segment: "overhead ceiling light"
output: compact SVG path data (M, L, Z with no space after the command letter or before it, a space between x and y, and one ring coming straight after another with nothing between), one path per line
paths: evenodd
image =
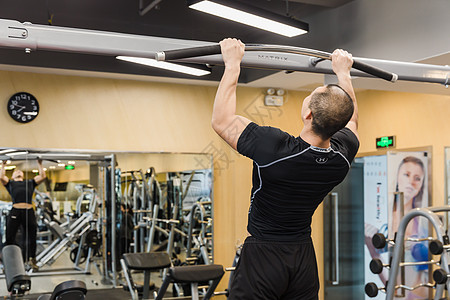
M7 156L12 156L25 155L29 153L26 151L19 151L21 152L8 153Z
M269 12L259 8L227 0L198 0L194 1L188 0L188 6L193 9L194 9L220 17L272 32L289 37L297 36L307 33L309 29L308 24L303 22Z
M186 66L162 61L157 61L154 59L136 57L122 56L117 56L116 59L145 65L158 68L169 70L196 76L202 76L210 74L212 72L204 70Z
M0 153L0 154L4 154L17 151L16 149L3 149L5 150L1 150Z

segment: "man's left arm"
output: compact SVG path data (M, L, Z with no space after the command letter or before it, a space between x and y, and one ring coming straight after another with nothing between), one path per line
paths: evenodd
M42 160L39 159L38 162L38 168L39 174L34 177L34 180L36 183L38 185L43 182L46 178L46 174L44 169L42 165Z

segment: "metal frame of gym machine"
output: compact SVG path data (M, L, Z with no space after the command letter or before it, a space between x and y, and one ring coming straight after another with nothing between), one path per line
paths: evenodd
M399 288L409 288L402 285L396 285L396 280L402 262L406 227L413 218L421 216L427 218L435 230L437 240L438 240L445 244L444 237L446 233L445 225L440 220L436 213L441 212L450 212L450 206L444 206L442 207L437 207L417 208L412 210L403 217L400 222L395 240L395 244L393 252L392 261L389 273L389 278L395 278L392 280L388 280L386 291L386 300L390 300L394 299L395 290ZM448 280L446 284L436 284L436 287L434 300L440 300L443 296L445 285L449 291L450 289L450 281ZM441 259L439 264L444 271L449 275L448 255L448 251L445 249L441 256ZM433 285L427 284L423 284L423 286L431 287ZM433 264L437 262L431 261L430 264Z
M43 25L36 25L27 22L23 23L13 20L0 19L0 47L21 49L28 53L39 50L92 54L111 56L129 56L161 59L157 55L162 51L209 46L216 46L217 43L126 34L102 31L80 29ZM275 70L298 71L328 74L333 74L330 63L320 61L327 58L327 53L311 49L285 46L269 45L248 45L241 66L252 68L262 68ZM434 83L438 83L448 86L449 82L450 67L415 63L363 58L354 58L360 62L398 75L398 80ZM207 55L205 56L177 59L176 61L202 64L219 65L224 64L220 55ZM374 77L372 75L352 69L351 75L362 77Z
M30 154L18 155L11 157L6 154L0 156L0 160L31 160L35 159L52 160L78 160L104 162L105 163L104 168L111 167L110 177L108 180L106 171L104 174L104 182L110 180L111 196L111 216L106 216L111 218L111 255L113 263L112 262L110 268L108 267L107 256L103 257L104 260L103 265L102 280L109 283L113 283L114 288L117 284L117 272L115 263L116 259L116 209L115 205L116 200L115 179L116 154L100 155L80 153L75 154L71 153L62 153L64 152L45 154L47 153L34 153L30 152ZM28 274L31 276L45 276L56 275L79 274L84 274L89 273L89 269L87 266L83 269L70 270L56 270L33 273ZM104 230L102 230L103 240L105 235ZM28 150L32 151L32 149L17 149L20 150ZM102 225L105 230L107 225ZM4 278L3 273L0 278ZM106 193L106 185L104 188ZM86 262L87 265L90 262Z

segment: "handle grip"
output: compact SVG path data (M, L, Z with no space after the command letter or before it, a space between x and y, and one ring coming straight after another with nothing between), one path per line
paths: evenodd
M178 59L195 57L204 56L210 55L221 54L221 48L219 44L214 45L197 47L183 49L169 50L155 53L155 58L157 61L174 60Z
M398 78L398 75L378 68L367 64L357 60L354 60L353 63L352 67L359 70L372 75L379 78L387 80L387 81L396 82Z

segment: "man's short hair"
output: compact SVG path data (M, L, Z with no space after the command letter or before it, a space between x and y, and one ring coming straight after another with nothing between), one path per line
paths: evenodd
M353 115L354 109L354 104L349 94L341 87L335 84L326 85L325 91L313 93L309 106L311 110L313 118L312 119L312 130L323 139L329 139L338 131L345 127Z

